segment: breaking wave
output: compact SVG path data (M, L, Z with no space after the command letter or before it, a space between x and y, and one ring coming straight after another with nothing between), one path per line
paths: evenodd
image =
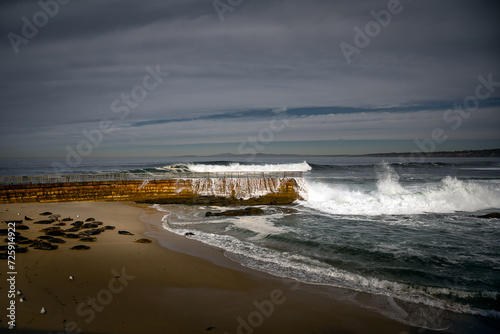
M248 165L237 163L232 163L228 165L216 165L196 164L192 164L188 165L190 170L196 172L262 172L297 171L302 171L302 172L311 170L313 168L305 161L301 163L287 164L271 164L255 165L257 164Z
M302 205L313 209L331 214L350 215L397 215L435 213L448 213L462 211L470 212L500 207L500 184L475 181L463 181L453 177L447 176L438 183L424 185L416 187L404 187L399 181L399 177L392 167L386 163L382 163L378 168L378 181L374 190L368 190L354 187L343 184L332 184L311 180L306 180L307 188L307 201L300 201Z

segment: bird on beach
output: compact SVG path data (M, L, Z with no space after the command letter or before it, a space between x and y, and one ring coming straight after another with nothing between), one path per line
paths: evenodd
M45 314L47 312L43 306L40 311L40 314Z
M24 297L23 297L19 299L19 302L23 302L27 299Z
M21 290L17 290L16 294L17 292L17 295L21 296L19 295L23 295L22 294Z
M70 280L74 280L74 276L70 275L69 278Z

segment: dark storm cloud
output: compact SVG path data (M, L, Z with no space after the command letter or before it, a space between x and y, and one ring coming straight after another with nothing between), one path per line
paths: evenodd
M36 1L4 1L0 3L0 30L2 38L0 53L0 92L2 116L2 141L15 148L3 152L10 153L18 148L29 152L30 146L64 153L64 146L78 143L83 129L97 128L101 119L113 119L120 130L108 135L103 145L113 145L128 135L134 137L136 143L146 143L154 134L156 142L175 142L184 128L190 142L242 140L268 122L272 108L288 107L288 115L293 118L330 114L358 115L361 122L366 112L382 112L400 115L434 110L436 126L440 126L441 112L474 93L479 77L492 74L495 81L500 81L498 1L454 1L402 0L400 13L391 16L391 22L348 62L339 46L343 42L354 45L355 27L361 28L374 19L371 13L387 9L389 1L275 0L244 0L231 11L225 12L222 23L211 0L129 1L85 1L71 0L60 8L27 44L20 44L16 55L8 37L9 32L22 36L23 16L30 20L42 9ZM148 67L157 65L171 74L121 120L111 104L141 84ZM353 124L351 136L383 138L389 134L372 120L370 129L357 130ZM296 140L318 139L313 118L308 118L307 131L297 131L302 125L296 124ZM230 120L241 135L224 136ZM395 124L391 138L408 137ZM419 133L427 133L430 125L419 118ZM499 98L500 88L491 94L490 99ZM321 129L325 140L329 137L327 129ZM480 138L480 132L469 130L470 134ZM491 106L492 102L482 101L481 107ZM201 122L210 123L210 130ZM41 0L50 4L56 0ZM175 122L178 128L168 126Z

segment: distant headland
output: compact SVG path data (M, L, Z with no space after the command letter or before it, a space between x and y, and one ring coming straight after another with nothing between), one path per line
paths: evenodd
M418 151L410 152L395 152L383 153L361 154L346 154L324 155L312 155L290 154L269 154L259 153L254 155L226 153L204 156L207 157L249 157L249 156L262 158L271 157L305 157L309 156L314 157L421 157L494 157L500 157L500 149L485 149L483 150L474 150L452 151L422 152ZM179 158L196 157L201 157L194 155L189 155L185 156L179 156Z
M425 152L397 153L386 153L368 154L362 156L385 157L403 157L401 156L410 157L471 157L500 157L500 149L490 149L488 150L476 150L454 151Z

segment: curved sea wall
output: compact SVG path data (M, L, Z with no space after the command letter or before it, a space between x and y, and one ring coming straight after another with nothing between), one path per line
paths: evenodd
M300 198L301 179L281 177L240 178L194 178L155 180L95 181L85 182L64 182L29 184L18 184L0 185L0 203L60 202L93 201L134 201L144 203L171 204L199 204L224 205L289 204Z

